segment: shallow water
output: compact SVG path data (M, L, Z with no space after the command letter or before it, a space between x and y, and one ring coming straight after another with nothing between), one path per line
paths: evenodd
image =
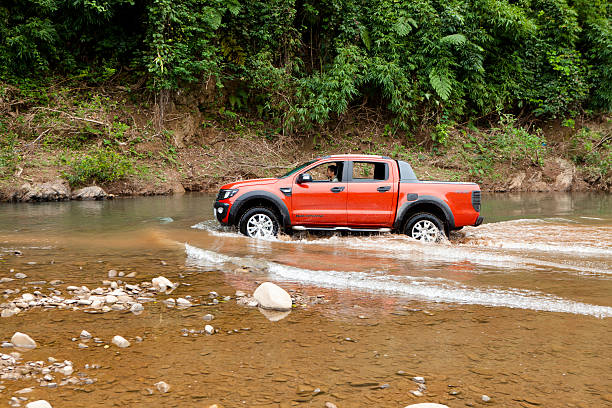
M212 220L212 196L201 194L108 201L0 205L0 279L22 271L28 278L0 284L0 293L6 289L48 292L50 280L59 279L66 285L100 286L110 268L137 275L126 282L139 283L160 275L182 284L170 297L191 296L196 300L207 299L209 290L232 296L236 290L252 292L260 281L271 280L282 286L329 302L299 307L282 321L270 322L258 310L238 306L234 300L179 311L157 302L146 304L144 314L136 316L126 311L91 315L82 311L34 309L0 320L0 340L8 341L14 331L24 331L39 341L39 348L22 355L27 362L52 356L75 361L75 369L95 361L106 368L96 371L93 385L52 389L38 387L25 398L44 398L69 406L162 404L178 407L221 403L225 406L321 406L328 400L340 406L400 406L427 401L442 402L452 407L481 403L481 394L491 395L494 406L608 406L612 397L612 196L600 194L483 194L484 225L455 232L448 241L428 246L398 234L360 235L299 234L268 241L248 239ZM109 343L114 334L145 339L127 349L104 348L102 343L80 350L73 339L84 328ZM213 336L183 335L182 329L203 330L205 313L213 313L220 332ZM15 391L37 383L25 380L1 381L0 401L7 402ZM398 371L427 377L425 397L414 397L417 385ZM171 393L147 395L147 389L160 379L171 384ZM321 388L322 393L299 392L298 388Z

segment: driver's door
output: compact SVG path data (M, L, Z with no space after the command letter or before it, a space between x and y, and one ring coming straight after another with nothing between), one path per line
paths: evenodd
M292 225L315 226L345 226L347 222L347 183L344 171L346 167L344 161L329 161L306 169L295 176L292 192L292 210L291 219ZM336 177L339 181L329 181L328 170L329 166L336 166ZM311 174L312 181L299 183L300 174Z

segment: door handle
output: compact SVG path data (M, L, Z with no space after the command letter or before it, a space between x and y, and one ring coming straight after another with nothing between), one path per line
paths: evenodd
M378 187L377 190L379 192L386 192L390 190L392 188L389 186L380 186L382 187Z
M345 187L334 187L329 190L334 193L338 193L343 191Z

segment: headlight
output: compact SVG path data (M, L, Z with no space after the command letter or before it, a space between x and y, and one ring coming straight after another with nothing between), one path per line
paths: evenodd
M234 196L238 191L238 189L221 189L218 195L217 200L222 200L227 199Z

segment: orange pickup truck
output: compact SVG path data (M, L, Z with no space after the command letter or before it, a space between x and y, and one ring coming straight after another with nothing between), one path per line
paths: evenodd
M443 233L448 236L451 230L456 230L468 225L479 226L484 219L480 216L481 194L479 186L474 183L419 181L409 163L382 156L360 155L335 155L322 157L299 166L277 178L245 180L223 185L219 192L214 207L214 214L222 225L236 225L243 234L254 238L276 236L280 230L376 231L380 232L399 231L421 241L435 241Z

